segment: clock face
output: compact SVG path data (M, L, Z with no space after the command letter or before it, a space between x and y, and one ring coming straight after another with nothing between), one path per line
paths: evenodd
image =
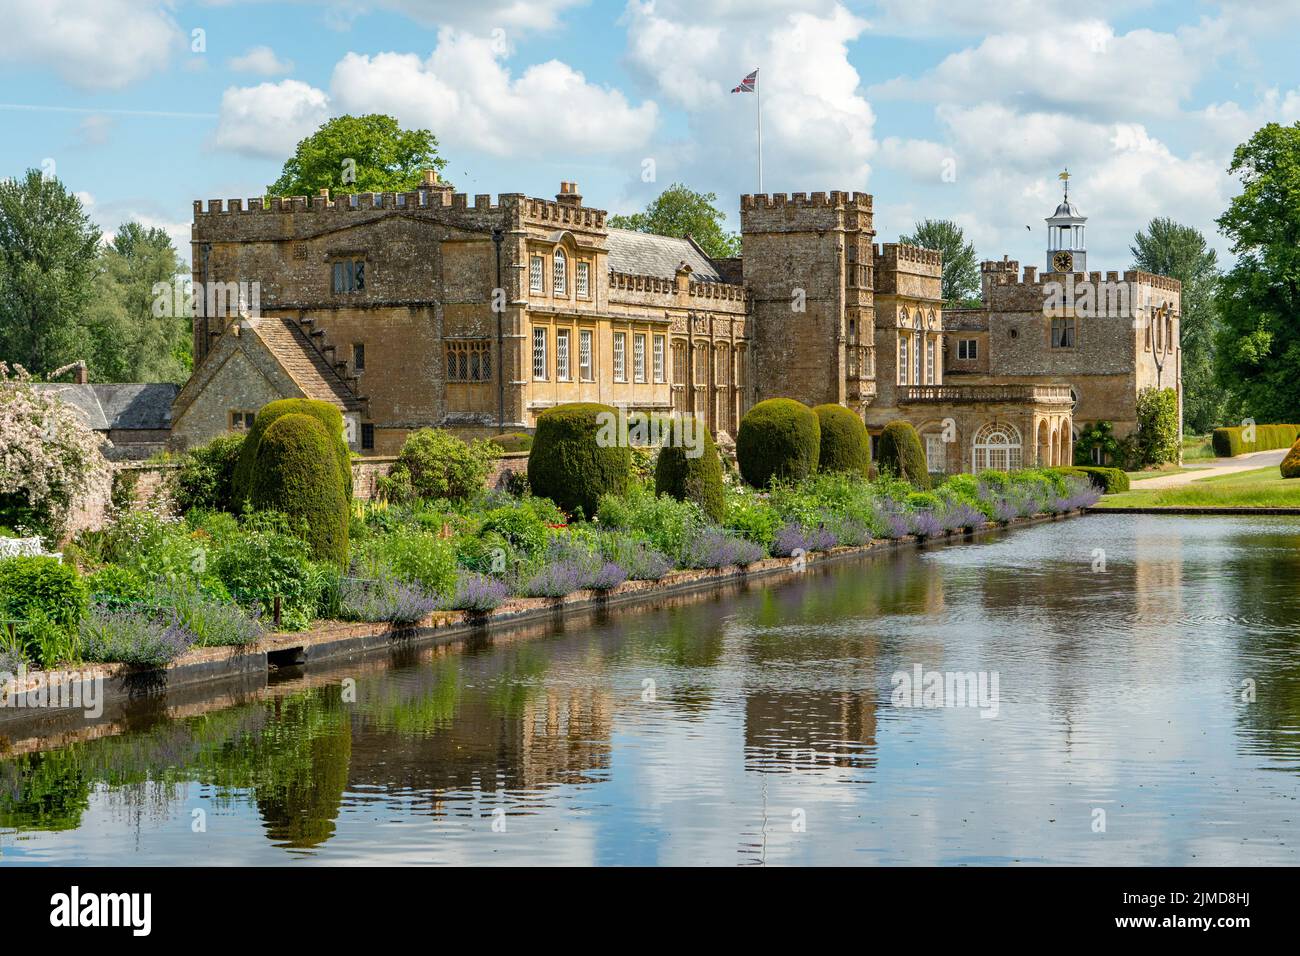
M1073 258L1071 253L1063 251L1055 253L1053 257L1053 265L1056 272L1063 273L1067 273L1072 271L1073 263Z

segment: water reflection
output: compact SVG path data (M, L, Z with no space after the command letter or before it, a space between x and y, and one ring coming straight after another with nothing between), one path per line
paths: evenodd
M1232 863L1295 862L1293 805L1300 792L1300 660L1295 581L1300 579L1300 522L1290 519L1190 519L1107 516L1031 528L972 545L924 549L808 574L797 580L668 602L650 613L614 613L544 626L532 637L483 640L459 648L395 647L390 657L300 674L218 705L148 698L120 718L58 749L15 753L0 762L0 862L523 862ZM995 721L968 709L899 709L890 705L890 675L916 666L999 673L1002 701ZM1107 807L1110 829L1099 837L1090 825L1095 807Z

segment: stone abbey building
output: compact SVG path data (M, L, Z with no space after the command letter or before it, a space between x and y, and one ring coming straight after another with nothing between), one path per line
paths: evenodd
M413 192L195 202L192 272L198 300L193 329L195 371L173 406L172 444L182 448L247 425L260 406L279 397L307 396L335 402L345 414L353 449L368 455L395 454L411 430L433 425L471 436L532 429L540 412L559 403L594 400L637 411L696 413L717 433L734 434L740 419L753 403L774 396L843 404L861 414L873 434L897 417L917 425L935 471L1068 463L1080 424L1105 418L1123 435L1134 429L1136 394L1152 384L1180 388L1179 284L1146 273L1086 273L1082 218L1067 198L1051 220L1045 273L1009 260L983 263L983 308L944 311L938 252L875 241L870 194L842 192L748 195L741 198L742 257L713 261L695 242L609 228L604 211L586 206L574 183L563 183L556 199L457 194L431 173Z

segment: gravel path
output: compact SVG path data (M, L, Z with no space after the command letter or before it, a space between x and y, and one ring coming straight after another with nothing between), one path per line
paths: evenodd
M1287 448L1253 453L1232 458L1206 459L1187 466L1196 470L1131 481L1131 488L1135 491L1160 489L1183 486L1197 480L1213 476L1229 474L1278 465L1287 453Z

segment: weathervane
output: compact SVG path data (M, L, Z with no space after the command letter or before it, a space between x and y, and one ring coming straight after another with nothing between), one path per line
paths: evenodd
M1066 202L1068 202L1068 190L1070 175L1067 166L1057 177L1064 183L1064 197Z

